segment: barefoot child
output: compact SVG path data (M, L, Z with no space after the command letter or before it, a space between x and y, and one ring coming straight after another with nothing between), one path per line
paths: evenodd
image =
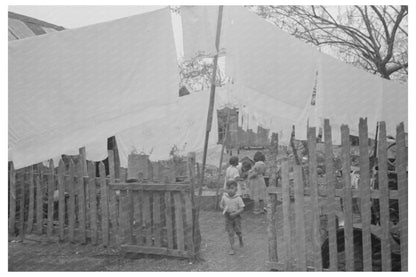
M237 190L237 182L232 180L226 183L228 193L224 193L220 203L220 208L223 209L223 213L225 217L225 227L229 238L231 249L229 253L231 255L235 254L234 247L234 233L236 233L239 239L240 247L242 247L243 243L241 229L241 214L245 206L240 196L236 194Z

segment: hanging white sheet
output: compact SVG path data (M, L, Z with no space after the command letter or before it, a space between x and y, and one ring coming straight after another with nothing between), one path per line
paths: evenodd
M155 118L149 116L161 116L165 113L164 106L174 102L178 96L179 77L169 8L113 21L21 40L9 42L9 160L13 160L16 169L64 154L78 152L77 148L88 145L96 145L88 147L87 158L93 160L99 160L106 156L106 139L120 131Z

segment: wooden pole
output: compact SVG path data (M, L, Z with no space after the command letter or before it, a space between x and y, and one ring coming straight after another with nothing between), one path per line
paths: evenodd
M216 211L218 208L218 200L220 185L220 181L222 168L224 152L225 146L227 142L229 126L230 117L231 109L228 110L226 125L225 132L223 140L222 148L220 158L218 173L217 184L215 202L216 200L215 206Z
M212 125L213 111L214 107L216 83L216 73L217 69L218 57L220 39L222 19L223 10L223 6L219 6L218 17L216 36L215 46L218 53L214 56L213 72L211 85L210 98L208 112L206 130L204 148L203 154L202 167L200 183L199 192L198 196L197 215L199 215L199 197L201 196L205 170L207 153L208 143L210 130Z

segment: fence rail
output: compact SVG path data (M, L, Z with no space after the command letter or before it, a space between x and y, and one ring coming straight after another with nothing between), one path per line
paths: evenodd
M396 139L396 154L393 172L388 168L386 126L384 122L379 123L377 158L370 169L369 144L366 118L359 121L359 156L360 177L357 188L352 186L349 129L345 124L341 128L342 141L341 150L341 168L335 168L330 123L325 119L324 129L325 173L324 183L318 183L317 169L316 132L315 128L308 128L308 179L305 184L301 175L301 167L285 159L281 168L281 181L279 187L268 187L268 211L273 214L268 215L269 233L269 259L267 263L271 269L294 271L375 271L379 270L386 271L408 271L408 246L407 242L408 224L407 151L403 124L398 125ZM335 171L342 172L341 178L336 176ZM281 205L276 205L276 201L280 201Z

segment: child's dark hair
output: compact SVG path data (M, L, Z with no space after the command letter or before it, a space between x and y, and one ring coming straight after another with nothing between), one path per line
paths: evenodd
M229 163L230 165L237 166L239 162L239 160L237 156L232 156L231 158L230 156Z
M252 164L248 161L243 161L242 164L242 171L245 172L249 171L252 167Z
M228 182L227 180L226 187L228 189L229 189L233 186L236 186L237 188L237 182L233 180L229 180Z
M265 162L265 156L262 152L258 151L257 151L254 156L253 158L254 162L256 162L260 161Z

